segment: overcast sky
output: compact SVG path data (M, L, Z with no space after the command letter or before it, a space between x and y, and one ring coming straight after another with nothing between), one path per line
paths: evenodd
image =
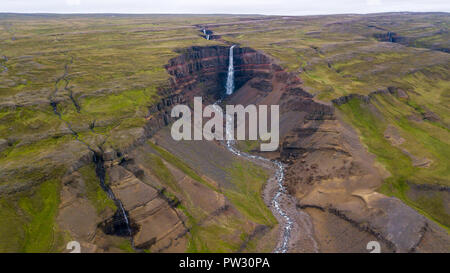
M397 11L415 11L419 12L432 11L441 11L450 12L450 0L246 0L133 0L0 0L0 12L16 12L33 13L37 12L60 13L198 13L207 14L218 13L251 14L307 15L316 14L361 13L367 13Z

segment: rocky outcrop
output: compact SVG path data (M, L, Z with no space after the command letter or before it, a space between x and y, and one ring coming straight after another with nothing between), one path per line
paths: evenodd
M166 68L171 77L169 88L160 90L161 100L149 108L146 118L147 122L143 127L133 129L132 136L132 142L128 145L118 148L107 147L104 151L97 151L101 157L103 167L109 182L108 186L117 200L122 204L128 218L135 249L148 249L153 252L168 251L183 251L186 246L186 233L190 230L185 224L186 217L183 212L176 208L180 200L184 200L182 195L174 199L169 198L164 193L165 189L160 183L148 182L153 173L141 165L135 173L127 170L134 165L126 162L133 162L140 154L135 152L138 147L142 147L145 142L159 130L173 121L170 115L172 107L178 104L189 104L194 96L201 96L207 101L215 100L223 95L224 86L228 63L228 57L229 48L221 46L212 47L193 47L182 51L180 56L170 60ZM271 64L268 57L249 48L236 48L235 57L236 85L241 86L251 79L256 77L262 80L271 79L273 69L280 69L275 65ZM234 215L238 212L223 198L225 197L205 188L202 196L194 197L195 203L206 201L205 197L211 195L213 202L209 201L198 206L208 211L212 219L224 212L231 210ZM107 234L125 236L130 234L120 231L127 228L117 226L124 224L124 217L116 213L98 225ZM191 192L192 187L199 189L205 186L187 184L200 184L190 178L185 177L179 186L184 188L184 193L193 196L197 192ZM270 81L266 80L265 87L270 89ZM218 200L222 200L219 207L214 206ZM183 197L189 200L193 197ZM176 173L176 168L171 170Z
M289 191L296 199L298 209L317 208L347 224L343 226L343 232L356 228L371 238L378 238L391 251L429 251L431 246L436 245L435 251L445 251L443 244L422 244L426 235L428 243L438 237L448 239L438 227L399 200L374 192L381 185L384 174L374 167L373 158L360 143L357 134L341 121L336 115L332 105L320 102L302 88L302 80L295 75L284 70L269 57L253 49L236 47L234 52L235 62L236 92L228 99L230 103L243 104L279 104L281 112L280 121L280 148L278 153L267 156L280 158L287 165L285 183ZM137 158L136 149L157 131L171 122L170 112L173 106L180 103L189 104L194 96L202 96L204 101L212 102L223 96L228 63L228 47L213 46L208 47L193 47L180 51L180 56L169 61L166 68L171 77L170 88L161 91L161 102L149 108L146 125L135 132L133 143L118 150L105 150L103 156L112 191L122 203L136 229L133 235L135 246L139 248L149 248L153 251L164 251L184 248L186 232L190 229L184 224L185 215L174 206L178 201L164 196L162 189L148 181L148 173L140 167L132 172L129 166L125 168L119 163ZM405 97L406 92L394 88L374 92L368 96L354 95L344 96L332 102L337 105L347 102L355 96L367 102L376 94L395 94L399 97ZM225 201L222 206L213 208L208 212L213 216L229 209ZM183 192L189 192L192 188L185 183L198 183L182 177L179 187L186 187ZM334 228L318 221L313 214L313 222L317 223L315 229L328 230ZM318 238L319 246L324 246L324 238ZM210 192L212 198L217 200L220 196ZM203 202L199 196L196 201Z
M299 208L310 211L318 236L334 234L335 225L337 220L328 222L323 219L340 218L341 233L349 232L355 227L361 232L366 234L367 242L360 242L355 249L363 250L365 243L375 239L383 244L383 252L397 252L430 251L447 252L450 239L444 230L396 198L386 196L376 192L383 182L384 178L389 175L377 168L373 158L360 143L357 133L343 122L332 111L324 115L315 113L313 119L307 116L284 137L282 145L281 157L286 164L286 181L289 192L297 198ZM373 92L367 96L353 94L336 99L332 102L338 106L354 98L358 98L364 103L368 103L377 95L387 95L406 96L402 90L392 87ZM341 246L333 246L332 251L345 251L346 244L344 240ZM319 238L319 248L328 249L330 245ZM426 236L430 243L424 244L422 239ZM309 210L318 208L322 214ZM323 114L324 110L316 112ZM323 218L323 214L329 215ZM348 226L342 226L346 222ZM321 108L326 106L315 106Z
M384 33L378 33L374 34L374 36L377 40L387 42L400 43L407 44L408 42L408 40L404 37L398 35L397 33L393 32L388 32Z
M178 243L178 239L182 237L187 231L183 221L184 215L175 208L176 203L164 196L162 192L144 183L133 174L118 164L107 169L108 175L110 179L110 186L117 198L121 201L131 220L139 228L133 236L135 247L148 249L154 252L158 252L170 245L174 245Z
M389 88L373 91L368 94L369 95L353 94L345 95L332 100L332 101L335 105L339 106L348 102L353 99L358 99L365 103L370 103L371 99L372 99L377 95L394 95L398 98L402 99L406 99L410 96L408 96L406 91L400 88L394 87L387 87Z
M146 117L147 123L141 128L134 128L128 131L127 140L132 142L118 149L107 148L103 154L105 162L119 158L118 154L126 154L143 143L160 129L173 121L170 115L173 106L179 104L190 104L195 96L202 96L204 103L211 103L223 97L229 58L229 48L224 46L211 46L209 47L192 47L179 51L181 55L170 60L166 66L166 70L171 76L168 88L161 89L159 92L161 98L159 102L149 107L148 113ZM265 88L267 93L271 86L271 78L273 75L273 71L277 71L281 68L272 62L268 56L249 48L242 48L236 47L234 52L235 72L235 81L236 89L238 89L251 79L258 78L264 82L256 84L258 88Z
M441 30L434 32L429 33L425 33L421 35L408 37L406 36L402 36L397 33L393 32L376 33L372 36L376 39L382 42L386 42L397 43L407 46L418 47L424 47L429 49L443 52L448 53L450 52L450 48L446 47L442 47L437 44L425 45L422 43L416 41L422 38L426 38L435 35L440 35L445 34L448 30L441 29ZM383 28L379 30L384 30Z
M382 252L447 251L448 235L435 224L399 200L376 192L388 174L377 168L373 157L362 145L356 132L336 115L333 105L318 101L302 88L302 81L295 75L281 69L276 65L262 67L263 74L252 74L253 78L245 83L228 99L228 103L243 104L279 104L281 112L280 121L280 147L278 155L286 165L285 183L289 191L296 199L298 209L315 208L321 210L323 214L311 213L315 226L316 236L327 234L341 235L332 232L335 221L326 222L322 219L339 219L340 231L344 233L357 231L366 242L356 242L352 251L366 251L366 243L371 240L378 240L383 246ZM393 95L402 99L408 99L407 92L394 86L375 91L366 96L353 94L333 100L334 105L341 105L356 97L368 104L376 95ZM346 251L346 241L341 238L332 238L340 244L334 246L333 251ZM327 241L322 237L318 237L319 248L327 249ZM296 251L309 251L298 247L299 243L294 241L290 248ZM426 245L422 244L424 236L435 243ZM267 156L272 157L278 157L273 154ZM243 67L251 68L251 64Z
M170 60L166 68L169 74L173 76L171 80L171 86L175 89L175 93L182 93L185 100L188 101L194 96L199 94L211 96L214 100L223 96L228 66L229 54L229 48L224 46L212 46L210 47L192 47L182 51L180 56ZM250 79L256 77L266 78L271 76L271 71L274 66L266 55L249 48L245 48L235 47L234 52L235 83L236 89L244 85Z
M59 211L57 219L59 226L70 234L72 238L80 243L83 252L95 252L101 250L94 243L98 231L97 224L111 218L114 214L114 209L107 207L101 211L97 210L86 196L87 194L88 183L97 183L97 181L88 181L77 171L75 171L64 177L60 196L61 202L59 205Z
M384 89L378 90L370 92L368 95L354 94L345 95L332 100L332 103L337 106L340 106L347 103L352 99L356 99L366 104L368 104L379 95L390 95L394 96L399 99L408 100L409 98L408 92L415 92L413 91L407 91L403 89L396 87L391 86ZM417 121L424 120L435 122L441 122L441 118L435 113L431 111L425 106L421 105L421 109L417 108L415 109L421 114L421 118L411 116L411 118ZM441 124L447 127L447 124Z

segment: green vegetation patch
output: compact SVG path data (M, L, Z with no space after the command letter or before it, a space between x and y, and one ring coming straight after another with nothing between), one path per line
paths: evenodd
M8 236L2 236L0 240L0 250L3 252L59 252L62 248L64 234L58 230L55 220L58 211L58 207L60 200L60 181L56 179L52 179L44 182L38 186L26 192L23 192L16 196L5 196L0 199L0 229L3 234L8 234Z
M429 122L414 122L404 116L410 114L413 109L407 102L401 102L391 96L382 95L376 98L372 103L378 110L370 109L369 105L365 104L358 99L354 99L339 107L349 121L359 130L362 141L371 153L375 154L377 159L391 174L379 190L385 194L398 197L406 203L447 228L450 227L449 216L442 203L442 199L433 200L421 198L413 200L408 194L410 189L408 183L420 184L449 185L450 170L447 158L450 153L449 136L449 131ZM394 146L383 136L388 123L398 129L405 142L399 146ZM434 162L427 168L421 168L413 166L411 157L405 153L404 149L414 156L426 156Z
M217 188L215 186L208 182L199 175L191 168L185 163L181 160L166 150L161 147L156 145L150 141L146 142L163 157L162 158L176 167L193 179L203 184L211 189L217 192Z
M234 217L230 217L224 216L216 217L214 222L210 222L206 224L200 223L197 217L191 214L190 209L181 204L178 207L188 218L187 222L190 227L189 238L187 249L187 252L196 253L206 253L211 252L230 253L238 251L243 242L242 238L236 236L236 234L240 234L245 233L244 229L246 224L245 219L241 219Z
M188 176L215 191L224 194L227 198L237 209L244 217L236 217L239 215L226 213L215 216L213 220L203 221L209 216L203 209L194 206L190 196L182 192L176 192L176 195L183 195L183 201L177 206L187 217L187 224L190 228L187 252L235 252L239 250L247 239L243 234L247 234L251 231L249 222L266 225L270 227L275 226L277 222L272 213L266 206L263 201L261 195L262 188L268 178L267 172L261 168L247 161L239 161L232 166L226 169L234 186L233 189L222 190L218 189L199 175L183 161L161 147L149 141L149 145L166 161L183 172ZM158 162L157 155L152 155L154 166L151 166L152 172L162 181L170 185L171 175L166 173L164 162ZM175 195L169 192L163 192L170 199L178 199ZM158 168L163 170L155 170Z
M94 163L84 166L78 170L83 178L85 183L86 195L88 199L91 203L96 209L98 214L100 214L105 211L105 209L109 208L116 212L117 208L113 200L110 199L104 190L100 186L99 178L96 176Z
M265 204L262 198L262 190L264 185L269 177L268 173L263 169L248 161L235 161L231 167L226 168L230 180L237 189L225 189L224 191L229 200L237 207L239 211L248 217L248 218L257 223L266 225L271 227L275 225L277 222L272 213Z
M147 159L146 162L148 166L159 180L164 182L169 188L175 192L180 192L179 186L176 182L174 177L161 158L154 154L146 154Z

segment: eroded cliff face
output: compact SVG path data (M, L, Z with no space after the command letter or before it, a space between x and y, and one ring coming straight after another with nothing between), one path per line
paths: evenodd
M181 55L169 61L169 63L166 67L169 74L173 76L171 80L171 85L175 93L182 94L185 100L190 101L193 96L199 95L208 97L211 99L217 99L223 97L225 90L224 88L226 80L229 60L229 47L221 46L212 46L210 47L193 47L180 51ZM235 86L238 89L249 80L255 77L270 77L271 73L274 68L269 58L261 53L249 48L243 48L235 47L234 52Z
M439 251L448 251L449 237L446 231L396 198L386 196L377 192L383 181L390 174L377 165L373 157L361 143L357 133L343 121L333 105L318 101L302 89L302 83L300 78L279 68L276 64L268 75L254 77L248 81L228 100L233 104L280 104L280 147L278 153L262 153L263 156L279 158L286 164L285 182L290 194L296 197L297 209L305 211L311 215L314 228L314 235L317 240L320 252L367 252L366 246L367 242L375 240L380 242L383 252ZM293 237L290 251L313 251L303 239ZM379 94L393 94L397 96L405 96L404 91L393 88L374 92L371 96ZM345 98L335 102L345 104ZM370 102L370 95L365 101Z
M118 158L117 153L121 154L125 154L143 143L156 132L173 121L170 115L171 110L174 105L181 104L191 105L194 96L201 96L205 104L214 102L218 99L223 98L225 91L225 87L229 58L229 47L221 46L212 46L210 47L193 47L182 50L179 56L170 60L166 66L166 70L171 76L168 88L161 89L159 93L161 97L160 101L149 108L148 114L146 117L147 121L144 127L137 130L134 134L134 142L130 145L123 147L119 150L109 150L105 151L104 156L106 161ZM261 90L268 92L272 89L270 80L273 76L275 71L281 71L280 67L272 62L270 58L265 55L250 48L234 48L235 86L237 90L251 79L258 79L258 81L251 83Z
M235 225L240 222L239 226L231 227L256 237L269 233L271 228L247 220L225 196L221 191L218 182L206 176L202 176L208 184L204 184L183 173L183 169L166 160L153 148L149 146L148 141L157 132L168 125L173 120L170 116L171 110L176 104L191 104L193 96L202 96L205 102L212 102L223 96L229 58L229 48L222 46L213 47L193 47L182 51L180 56L170 60L166 68L171 77L168 88L160 90L161 100L149 108L146 124L141 128L132 129L131 140L127 139L128 144L118 148L97 149L91 152L101 157L106 184L121 203L126 212L131 230L131 242L136 250L147 249L153 252L186 252L191 235L192 223L187 223L186 210L180 209L180 205L195 208L196 214L188 216L206 227L217 222ZM126 241L129 236L124 230L125 220L112 208L97 213L85 198L78 198L84 191L85 184L76 167L67 177L63 188L62 201L58 221L65 230L69 230L73 239L80 241L84 250L91 252L111 252L121 251L118 245ZM269 78L274 67L266 56L247 48L235 48L235 58L236 86L240 87L254 77ZM85 219L78 217L71 219L70 215L77 215L80 208L87 213ZM238 239L230 237L226 240L234 241ZM164 177L160 174L162 167L164 171ZM246 249L244 244L240 251Z
M294 213L307 212L312 217L313 235L318 243L318 251L339 251L366 252L366 243L372 240L380 241L383 251L448 251L448 235L433 223L397 199L385 196L375 191L388 174L376 167L373 159L361 144L357 134L342 121L332 105L315 100L313 96L302 89L302 80L296 75L284 70L270 57L253 49L236 47L234 51L236 91L225 103L233 104L280 105L280 149L275 152L261 154L266 157L281 159L286 165L285 183L291 195L295 197ZM220 191L202 184L181 172L173 163L163 160L175 182L171 192L181 189L178 194L170 195L165 194L167 187L145 159L145 154L155 153L154 149L148 147L147 140L172 121L169 113L175 104L191 104L193 96L202 96L205 103L211 103L224 96L227 70L229 47L221 46L193 47L180 51L180 56L169 61L166 68L171 77L170 88L161 91L161 101L149 109L146 126L137 130L133 143L118 150L109 149L103 152L103 160L111 189L122 202L137 231L132 235L135 246L153 251L182 251L186 250L190 227L186 223L187 216L184 211L176 207L177 202L193 202L192 206L207 208L200 218L200 222L229 221L243 217ZM288 248L293 252L307 252L314 251L313 243L303 235L300 219ZM106 245L100 251L108 251L108 236L100 234L96 225L82 234L96 234L95 239L85 235L81 236L87 244ZM249 235L262 227L248 221L241 224ZM206 178L212 185L221 186L214 179ZM105 221L112 213L104 213L100 220ZM201 191L203 199L196 195Z

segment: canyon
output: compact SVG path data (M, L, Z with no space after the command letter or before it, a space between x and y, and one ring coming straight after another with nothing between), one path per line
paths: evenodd
M370 82L365 73L382 77L396 66L378 62L421 54L427 61L407 68L409 73L422 73L434 81L435 90L444 89L439 77L445 77L446 54L439 43L429 51L397 43L389 35L369 33L348 40L351 30L367 23L365 17L332 16L321 18L278 17L230 19L215 23L199 23L146 29L139 26L125 32L114 30L115 35L128 35L129 42L112 35L104 44L85 48L85 39L99 42L97 35L109 35L109 30L70 34L74 41L83 36L81 44L65 50L67 38L45 34L38 39L52 39L39 52L23 53L34 36L14 33L14 39L6 42L21 45L5 51L1 71L0 140L0 216L0 232L11 236L0 239L0 250L8 252L23 251L28 252L65 251L65 243L70 240L79 241L83 252L365 252L369 241L379 241L382 252L448 252L450 241L445 222L448 203L448 188L438 152L418 154L408 133L413 132L416 139L426 136L419 128L426 127L434 139L423 143L431 143L445 154L446 146L438 142L447 123L446 109L437 103L430 103L436 96L424 96L422 90L387 77L385 82L377 80L370 92L361 83ZM181 104L193 107L194 97L202 97L205 104L280 105L280 145L276 151L261 152L257 141L175 141L170 134L170 125L176 120L170 115L174 106ZM377 118L367 128L382 133L382 145L391 145L394 160L408 162L421 176L401 176L398 184L391 182L399 176L383 158L361 119ZM316 23L341 43L316 43L322 34L314 28ZM305 27L304 20L311 23L310 31L292 36L288 24ZM261 29L285 37L270 43ZM350 44L355 52L331 55ZM373 61L377 63L368 69L352 68ZM23 67L35 68L46 80L40 81L39 74ZM102 69L90 70L96 62ZM406 78L405 82L416 84L415 79ZM352 57L349 65L339 63ZM292 69L292 62L303 65ZM230 81L230 62L234 79ZM38 225L44 232L34 233ZM377 20L381 26L386 17ZM441 202L429 204L422 200ZM402 28L394 31L401 36ZM52 64L59 64L54 72ZM342 26L349 23L350 30Z
M282 69L275 61L264 54L249 48L235 47L235 61L236 91L225 99L231 103L249 105L279 104L281 111L280 121L281 146L276 153L257 153L285 163L285 184L293 197L285 196L282 201L295 223L288 249L294 252L313 252L318 250L347 251L364 251L367 241L380 240L384 252L445 251L449 241L445 231L395 198L385 196L374 191L382 182L383 172L373 167L373 157L366 152L359 142L356 133L337 116L332 105L317 101L300 86L300 78ZM126 149L118 151L107 151L103 156L106 172L110 179L111 189L122 202L132 221L139 231L132 237L137 248L148 248L154 251L176 251L189 230L184 223L186 216L176 208L176 202L184 203L183 198L176 201L162 197L160 192L147 185L144 181L151 179L145 175L148 171L136 159L144 141L154 135L158 138L158 129L171 123L170 110L175 104L192 102L194 96L202 96L211 102L224 97L228 60L228 46L187 48L180 56L170 60L166 68L171 77L171 89L163 91L166 97L150 111L147 124L144 128L142 139ZM328 242L323 239L333 233L351 234L352 238L342 236L341 241ZM218 207L212 208L211 213L218 210L228 210L226 197L219 195ZM169 144L161 145L175 154L181 152ZM308 229L317 238L318 244L308 236ZM274 205L269 202L265 202L270 207ZM270 191L263 194L270 196ZM154 223L159 223L156 230ZM310 218L311 223L304 221Z
M377 193L375 189L382 183L383 172L373 167L373 159L360 144L354 131L336 116L332 106L316 101L298 85L302 80L281 69L272 61L262 53L256 53L249 49L236 52L236 67L237 79L243 78L242 74L254 75L246 82L238 80L237 90L229 101L234 103L251 104L280 104L281 114L280 120L289 120L280 124L283 141L278 155L271 155L287 163L286 177L289 193L296 197L296 209L308 211L318 223L328 213L327 218L337 218L331 222L334 230L336 223L344 234L350 230L359 234L360 238L352 240L380 240L383 244L383 248L389 251L406 252L422 249L426 251L445 251L448 241L445 231L435 224L405 205L400 200ZM266 88L257 88L256 82L268 82L272 90L267 93ZM304 251L298 242L292 241L291 247L299 251ZM330 229L330 226L318 224L316 229ZM207 67L201 60L193 66ZM259 69L248 74L249 67ZM362 250L366 245L355 246ZM435 248L427 249L431 244ZM177 78L175 84L180 82Z

